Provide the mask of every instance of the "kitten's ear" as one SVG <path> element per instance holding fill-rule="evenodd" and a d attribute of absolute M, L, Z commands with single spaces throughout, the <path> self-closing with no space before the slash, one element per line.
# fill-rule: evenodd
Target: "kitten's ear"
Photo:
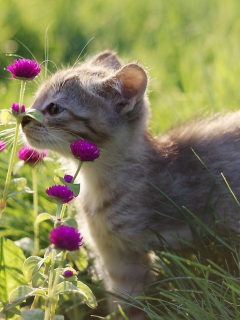
<path fill-rule="evenodd" d="M 148 78 L 146 73 L 142 67 L 137 64 L 131 63 L 133 64 L 126 65 L 113 76 L 105 81 L 105 86 L 107 85 L 106 89 L 114 98 L 115 106 L 117 113 L 127 113 L 133 110 L 136 103 L 141 100 L 146 90 L 147 86 Z"/>
<path fill-rule="evenodd" d="M 108 50 L 105 51 L 100 53 L 94 57 L 93 58 L 90 62 L 91 65 L 100 66 L 117 70 L 121 68 L 121 63 L 117 56 L 117 55 L 115 52 Z"/>

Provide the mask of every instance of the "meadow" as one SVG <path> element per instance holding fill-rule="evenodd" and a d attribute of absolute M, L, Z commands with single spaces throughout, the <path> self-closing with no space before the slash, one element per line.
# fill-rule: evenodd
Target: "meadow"
<path fill-rule="evenodd" d="M 173 126 L 186 122 L 191 118 L 201 118 L 220 112 L 226 112 L 238 109 L 240 104 L 239 88 L 240 84 L 240 42 L 239 38 L 240 22 L 240 3 L 236 0 L 151 0 L 147 1 L 139 0 L 115 2 L 110 0 L 52 1 L 0 0 L 0 109 L 7 109 L 18 100 L 20 86 L 4 69 L 18 56 L 37 60 L 44 67 L 41 76 L 27 86 L 24 102 L 27 108 L 32 104 L 34 92 L 43 78 L 61 67 L 74 64 L 77 59 L 86 59 L 96 53 L 108 49 L 114 49 L 124 61 L 137 61 L 147 69 L 150 81 L 148 91 L 152 113 L 149 130 L 155 135 L 161 134 Z M 240 319 L 239 306 L 239 264 L 238 235 L 231 235 L 226 239 L 217 237 L 205 226 L 201 225 L 202 231 L 201 237 L 202 243 L 176 253 L 168 249 L 155 253 L 159 257 L 156 269 L 159 281 L 152 286 L 150 294 L 131 301 L 148 314 L 150 319 Z M 33 194 L 19 194 L 10 199 L 0 222 L 0 236 L 15 241 L 25 238 L 33 239 Z M 46 198 L 45 189 L 52 184 L 54 175 L 62 171 L 56 155 L 50 155 L 48 160 L 38 166 L 39 204 L 39 212 L 54 212 L 56 206 Z M 104 290 L 93 269 L 92 263 L 84 250 L 81 258 L 79 278 L 90 286 L 99 301 L 99 309 L 93 313 L 99 313 L 101 317 L 106 317 Z M 72 320 L 86 319 L 92 311 L 77 300 L 73 308 L 70 301 L 64 297 L 60 301 L 59 313 Z M 8 148 L 0 154 L 0 188 L 4 186 L 12 137 L 8 137 Z M 40 254 L 49 245 L 48 236 L 51 226 L 51 222 L 45 221 L 40 225 Z M 30 188 L 32 183 L 31 170 L 26 165 L 18 170 L 14 177 L 25 177 Z M 20 320 L 19 316 L 9 314 L 8 319 Z M 26 247 L 23 251 L 26 258 L 30 253 Z M 0 300 L 4 289 L 0 282 Z M 3 262 L 0 258 L 0 275 L 3 268 Z M 1 130 L 6 128 L 1 125 Z"/>

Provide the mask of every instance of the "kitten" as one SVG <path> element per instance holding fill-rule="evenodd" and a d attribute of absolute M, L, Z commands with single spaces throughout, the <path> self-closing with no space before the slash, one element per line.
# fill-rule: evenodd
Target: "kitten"
<path fill-rule="evenodd" d="M 115 53 L 106 51 L 87 61 L 80 66 L 59 71 L 41 86 L 37 93 L 33 107 L 43 113 L 44 119 L 42 124 L 25 117 L 22 122 L 22 128 L 29 143 L 36 148 L 54 150 L 70 162 L 74 172 L 77 165 L 76 161 L 70 153 L 69 144 L 80 138 L 93 142 L 101 149 L 101 156 L 93 163 L 84 163 L 80 175 L 81 191 L 77 204 L 81 209 L 81 214 L 85 216 L 91 235 L 101 259 L 106 275 L 106 285 L 108 289 L 122 291 L 133 296 L 141 295 L 144 286 L 154 279 L 147 266 L 151 264 L 150 249 L 159 248 L 160 242 L 156 232 L 170 245 L 177 248 L 181 238 L 191 242 L 194 238 L 189 224 L 195 223 L 190 211 L 206 223 L 211 224 L 213 212 L 217 218 L 219 227 L 227 225 L 238 232 L 239 211 L 221 175 L 223 173 L 236 196 L 240 197 L 240 131 L 239 126 L 240 112 L 227 114 L 223 118 L 215 117 L 175 129 L 156 139 L 148 132 L 149 104 L 146 94 L 148 75 L 138 63 L 123 65 Z M 144 319 L 144 315 L 133 311 L 131 319 Z"/>

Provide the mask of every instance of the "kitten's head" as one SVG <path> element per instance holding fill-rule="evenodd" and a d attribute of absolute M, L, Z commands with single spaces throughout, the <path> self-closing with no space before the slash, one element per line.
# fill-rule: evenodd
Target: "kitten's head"
<path fill-rule="evenodd" d="M 33 107 L 42 113 L 44 117 L 43 123 L 40 123 L 30 118 L 25 117 L 22 122 L 22 128 L 28 141 L 33 147 L 41 149 L 50 149 L 66 156 L 69 154 L 69 144 L 76 140 L 83 139 L 90 141 L 102 148 L 109 140 L 121 142 L 121 138 L 126 140 L 131 138 L 135 133 L 140 134 L 146 127 L 148 115 L 148 104 L 145 95 L 148 80 L 146 72 L 137 64 L 133 63 L 122 66 L 116 54 L 109 51 L 106 51 L 96 56 L 92 59 L 84 63 L 80 66 L 59 71 L 55 74 L 38 89 Z"/>

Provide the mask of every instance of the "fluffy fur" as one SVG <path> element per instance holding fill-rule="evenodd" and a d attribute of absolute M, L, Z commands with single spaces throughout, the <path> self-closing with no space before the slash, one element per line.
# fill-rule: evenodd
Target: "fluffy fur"
<path fill-rule="evenodd" d="M 81 193 L 77 202 L 80 213 L 86 220 L 97 251 L 101 258 L 106 275 L 105 281 L 108 289 L 119 290 L 135 296 L 142 293 L 144 286 L 154 279 L 147 266 L 151 263 L 150 249 L 159 248 L 160 242 L 156 232 L 171 246 L 178 247 L 180 237 L 190 241 L 195 239 L 190 229 L 191 223 L 195 223 L 190 211 L 211 226 L 213 216 L 218 218 L 216 222 L 223 231 L 226 224 L 234 230 L 238 230 L 239 211 L 221 175 L 223 173 L 237 197 L 240 196 L 239 172 L 240 164 L 239 153 L 240 147 L 239 112 L 194 123 L 175 129 L 156 139 L 151 136 L 147 129 L 149 112 L 148 101 L 146 94 L 148 75 L 139 64 L 134 63 L 123 65 L 114 52 L 106 51 L 98 55 L 79 66 L 57 72 L 39 88 L 33 106 L 45 116 L 42 124 L 28 118 L 23 119 L 22 127 L 28 141 L 33 147 L 50 149 L 57 152 L 72 164 L 73 172 L 76 167 L 76 161 L 70 154 L 69 144 L 80 138 L 88 140 L 98 145 L 102 155 L 93 163 L 84 163 L 81 172 Z M 144 315 L 133 312 L 131 319 L 144 319 Z M 111 311 L 115 307 L 110 303 Z"/>

